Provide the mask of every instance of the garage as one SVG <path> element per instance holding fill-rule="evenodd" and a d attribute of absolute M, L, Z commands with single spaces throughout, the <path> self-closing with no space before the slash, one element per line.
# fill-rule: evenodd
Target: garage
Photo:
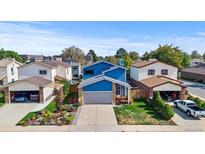
<path fill-rule="evenodd" d="M 39 91 L 10 91 L 10 97 L 11 103 L 39 103 L 40 99 L 39 101 Z"/>
<path fill-rule="evenodd" d="M 88 91 L 84 91 L 83 96 L 84 94 L 84 103 L 87 104 L 112 104 L 112 92 L 108 91 L 109 92 L 100 92 L 102 91 L 98 92 Z"/>
<path fill-rule="evenodd" d="M 54 86 L 51 81 L 40 77 L 35 76 L 33 77 L 32 77 L 16 81 L 12 83 L 11 83 L 4 87 L 5 99 L 6 102 L 9 103 L 43 103 L 50 99 L 49 98 L 53 96 Z"/>

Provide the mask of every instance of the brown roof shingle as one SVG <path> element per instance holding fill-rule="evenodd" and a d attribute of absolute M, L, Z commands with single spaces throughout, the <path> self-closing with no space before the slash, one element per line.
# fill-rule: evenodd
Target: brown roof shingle
<path fill-rule="evenodd" d="M 181 86 L 181 82 L 179 80 L 175 80 L 167 77 L 156 75 L 158 76 L 155 76 L 141 80 L 142 81 L 138 81 L 140 82 L 146 86 L 150 88 L 156 87 L 157 86 L 162 85 L 166 83 L 171 83 Z"/>
<path fill-rule="evenodd" d="M 58 60 L 44 60 L 43 62 L 50 65 L 57 67 L 59 65 L 63 66 L 67 68 L 71 66 L 70 65 L 64 62 L 62 62 Z"/>
<path fill-rule="evenodd" d="M 152 64 L 159 62 L 156 60 L 148 60 L 146 61 L 139 61 L 132 65 L 133 66 L 139 68 Z"/>
<path fill-rule="evenodd" d="M 205 68 L 199 67 L 201 68 L 195 67 L 191 67 L 193 68 L 186 68 L 181 71 L 182 72 L 191 73 L 196 74 L 205 75 Z"/>

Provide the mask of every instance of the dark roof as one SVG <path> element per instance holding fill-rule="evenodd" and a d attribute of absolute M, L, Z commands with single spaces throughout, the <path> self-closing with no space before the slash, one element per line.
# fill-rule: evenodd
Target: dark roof
<path fill-rule="evenodd" d="M 70 67 L 70 65 L 64 62 L 56 60 L 45 60 L 42 62 L 47 64 L 50 65 L 57 67 L 59 65 L 66 67 Z"/>
<path fill-rule="evenodd" d="M 201 67 L 203 66 L 200 67 L 196 67 L 186 68 L 180 71 L 183 72 L 196 74 L 205 75 L 205 67 Z"/>

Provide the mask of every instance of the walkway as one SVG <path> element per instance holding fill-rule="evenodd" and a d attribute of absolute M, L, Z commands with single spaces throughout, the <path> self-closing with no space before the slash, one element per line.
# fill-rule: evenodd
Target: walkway
<path fill-rule="evenodd" d="M 26 104 L 20 103 L 14 103 L 10 104 L 6 104 L 0 108 L 0 126 L 14 126 L 27 114 L 32 111 L 33 108 L 37 105 L 39 104 L 35 103 L 24 103 Z"/>

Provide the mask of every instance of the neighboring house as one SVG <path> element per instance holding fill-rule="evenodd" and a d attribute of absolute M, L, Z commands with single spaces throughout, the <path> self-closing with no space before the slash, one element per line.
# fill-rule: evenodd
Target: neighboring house
<path fill-rule="evenodd" d="M 81 73 L 81 65 L 78 63 L 73 62 L 72 64 L 71 62 L 72 72 L 72 79 L 80 79 Z"/>
<path fill-rule="evenodd" d="M 203 59 L 192 59 L 190 63 L 190 67 L 198 66 L 199 65 L 203 63 L 204 63 Z"/>
<path fill-rule="evenodd" d="M 137 62 L 131 66 L 130 71 L 130 79 L 133 86 L 138 87 L 143 90 L 145 94 L 145 98 L 148 98 L 153 96 L 153 92 L 158 90 L 163 98 L 164 99 L 169 100 L 172 96 L 174 92 L 176 94 L 176 98 L 181 98 L 182 100 L 185 96 L 185 88 L 179 80 L 177 80 L 178 69 L 175 67 L 161 62 L 156 60 L 149 60 L 147 61 L 141 61 Z"/>
<path fill-rule="evenodd" d="M 37 61 L 41 61 L 44 60 L 44 56 L 42 55 L 20 55 L 23 59 L 24 63 L 28 63 Z"/>
<path fill-rule="evenodd" d="M 87 65 L 94 63 L 93 62 L 93 56 L 92 55 L 88 53 L 85 57 L 84 55 L 85 63 Z"/>
<path fill-rule="evenodd" d="M 55 60 L 46 60 L 44 61 L 39 61 L 33 62 L 20 66 L 18 70 L 19 76 L 19 80 L 5 86 L 4 88 L 5 98 L 7 103 L 11 103 L 15 102 L 15 97 L 19 95 L 23 95 L 26 97 L 28 97 L 28 101 L 24 101 L 27 102 L 38 102 L 43 103 L 47 101 L 51 96 L 53 96 L 55 90 L 60 90 L 63 86 L 63 84 L 58 82 L 59 80 L 66 79 L 71 82 L 72 75 L 71 70 L 71 66 L 63 62 Z M 32 100 L 31 99 L 31 95 L 33 95 L 39 99 L 34 101 Z"/>
<path fill-rule="evenodd" d="M 54 60 L 63 61 L 62 58 L 62 56 L 58 55 L 54 55 L 53 58 Z"/>
<path fill-rule="evenodd" d="M 114 104 L 120 102 L 124 102 L 129 103 L 130 101 L 130 86 L 126 81 L 126 69 L 123 67 L 107 62 L 104 61 L 100 61 L 83 67 L 83 81 L 79 84 L 78 89 L 79 87 L 79 103 L 84 104 L 101 104 L 99 103 L 108 104 Z"/>
<path fill-rule="evenodd" d="M 22 64 L 18 62 L 13 58 L 6 58 L 1 60 L 0 61 L 0 86 L 2 86 L 8 83 L 13 82 L 17 80 L 18 80 L 18 67 L 22 65 Z"/>
<path fill-rule="evenodd" d="M 205 64 L 201 64 L 199 65 L 194 67 L 186 68 L 182 70 L 181 70 L 180 74 L 181 72 L 181 78 L 184 79 L 194 81 L 201 82 L 205 83 Z"/>
<path fill-rule="evenodd" d="M 67 81 L 71 81 L 72 77 L 72 73 L 71 66 L 63 62 L 55 60 L 46 60 L 44 61 L 38 61 L 26 64 L 21 66 L 18 71 L 19 73 L 19 79 L 23 79 L 34 76 L 38 76 L 49 80 L 54 81 L 55 79 L 55 77 L 59 77 L 69 80 Z"/>

